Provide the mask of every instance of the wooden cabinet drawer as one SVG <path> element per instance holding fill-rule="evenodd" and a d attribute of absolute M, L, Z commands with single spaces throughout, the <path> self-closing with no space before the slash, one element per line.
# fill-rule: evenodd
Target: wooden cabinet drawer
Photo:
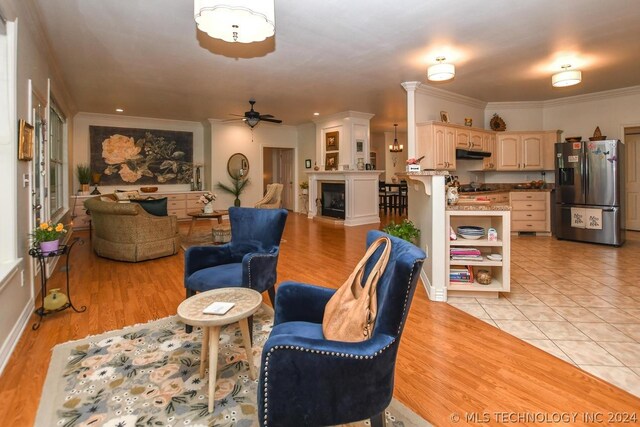
<path fill-rule="evenodd" d="M 522 221 L 512 220 L 511 225 L 513 231 L 539 231 L 543 232 L 548 231 L 546 227 L 547 221 Z"/>
<path fill-rule="evenodd" d="M 511 200 L 537 200 L 542 201 L 546 200 L 546 197 L 547 193 L 545 192 L 511 192 Z"/>
<path fill-rule="evenodd" d="M 546 219 L 546 210 L 537 210 L 523 211 L 513 210 L 512 213 L 512 220 L 515 221 L 520 221 L 520 220 L 529 222 L 532 221 L 536 221 L 540 220 L 545 221 Z"/>
<path fill-rule="evenodd" d="M 168 200 L 168 201 L 167 205 L 168 209 L 180 209 L 184 210 L 186 206 L 185 201 L 183 200 Z"/>
<path fill-rule="evenodd" d="M 199 199 L 203 193 L 204 192 L 193 192 L 195 193 L 190 193 L 186 194 L 186 197 L 187 201 L 195 201 L 199 200 Z"/>
<path fill-rule="evenodd" d="M 512 211 L 522 211 L 539 210 L 546 211 L 546 201 L 512 201 L 511 203 Z"/>
<path fill-rule="evenodd" d="M 167 198 L 169 202 L 174 201 L 184 201 L 185 199 L 185 194 L 166 194 L 159 197 L 167 197 Z"/>

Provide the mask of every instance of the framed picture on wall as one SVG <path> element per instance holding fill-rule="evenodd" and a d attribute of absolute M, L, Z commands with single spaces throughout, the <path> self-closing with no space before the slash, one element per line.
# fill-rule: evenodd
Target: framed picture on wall
<path fill-rule="evenodd" d="M 311 167 L 311 159 L 306 159 L 305 162 L 305 167 L 306 169 L 310 169 Z"/>
<path fill-rule="evenodd" d="M 364 149 L 364 141 L 360 140 L 357 140 L 356 143 L 356 152 L 358 153 L 362 153 Z"/>
<path fill-rule="evenodd" d="M 21 160 L 28 161 L 33 159 L 34 133 L 34 127 L 25 121 L 21 119 L 19 121 L 19 132 L 18 141 L 19 145 L 18 150 L 18 159 Z"/>
<path fill-rule="evenodd" d="M 440 113 L 441 121 L 445 123 L 450 123 L 449 113 L 445 111 L 440 111 Z"/>
<path fill-rule="evenodd" d="M 325 135 L 325 151 L 338 151 L 339 149 L 339 133 L 338 131 L 335 131 L 331 132 L 327 132 Z"/>
<path fill-rule="evenodd" d="M 339 160 L 339 153 L 335 152 L 333 153 L 326 153 L 325 164 L 325 170 L 331 170 L 336 169 L 338 168 Z"/>

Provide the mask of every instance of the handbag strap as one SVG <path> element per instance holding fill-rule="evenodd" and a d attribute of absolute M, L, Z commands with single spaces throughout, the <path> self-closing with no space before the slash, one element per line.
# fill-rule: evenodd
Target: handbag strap
<path fill-rule="evenodd" d="M 377 295 L 377 283 L 384 272 L 389 261 L 391 249 L 391 242 L 389 238 L 385 236 L 376 239 L 371 245 L 365 256 L 365 263 L 381 245 L 384 245 L 383 251 L 371 270 L 363 289 L 364 292 L 368 292 L 370 297 L 370 301 L 374 301 Z M 370 308 L 370 315 L 371 319 L 375 319 L 377 312 L 377 304 L 373 304 Z"/>

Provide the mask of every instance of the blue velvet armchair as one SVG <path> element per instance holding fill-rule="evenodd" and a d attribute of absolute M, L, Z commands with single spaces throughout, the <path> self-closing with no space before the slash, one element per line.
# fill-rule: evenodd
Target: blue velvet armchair
<path fill-rule="evenodd" d="M 288 212 L 283 209 L 266 210 L 262 209 L 230 207 L 229 212 L 232 237 L 229 243 L 218 246 L 196 246 L 188 248 L 185 253 L 185 268 L 184 283 L 187 298 L 198 292 L 225 287 L 248 287 L 260 292 L 268 291 L 273 305 L 275 296 L 276 271 L 279 253 L 279 247 Z"/>
<path fill-rule="evenodd" d="M 322 322 L 325 306 L 336 290 L 294 282 L 286 282 L 279 285 L 276 299 L 274 328 L 264 346 L 258 392 L 259 418 L 262 426 L 320 426 L 340 424 L 371 418 L 373 426 L 382 425 L 384 412 L 393 397 L 395 361 L 401 335 L 422 265 L 426 256 L 422 250 L 403 240 L 391 236 L 392 248 L 389 263 L 377 286 L 378 312 L 372 338 L 356 344 L 323 339 Z M 367 246 L 385 233 L 371 230 L 367 236 Z M 380 248 L 368 263 L 369 269 L 382 252 Z"/>

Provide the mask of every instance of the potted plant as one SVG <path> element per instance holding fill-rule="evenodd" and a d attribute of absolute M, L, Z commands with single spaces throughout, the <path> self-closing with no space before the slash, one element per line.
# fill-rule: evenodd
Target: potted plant
<path fill-rule="evenodd" d="M 67 232 L 62 223 L 54 224 L 51 222 L 43 222 L 34 230 L 33 239 L 34 246 L 39 245 L 43 255 L 47 255 L 52 252 L 55 252 L 59 247 L 59 238 Z"/>
<path fill-rule="evenodd" d="M 308 181 L 304 181 L 300 183 L 299 186 L 303 195 L 307 195 L 309 186 Z"/>
<path fill-rule="evenodd" d="M 229 185 L 218 182 L 217 187 L 221 190 L 234 196 L 235 195 L 234 206 L 239 207 L 241 204 L 239 197 L 249 183 L 249 178 L 244 178 L 240 174 L 231 176 L 232 185 Z"/>
<path fill-rule="evenodd" d="M 403 239 L 415 245 L 418 241 L 420 234 L 420 229 L 417 228 L 412 221 L 405 219 L 399 224 L 397 224 L 393 221 L 383 228 L 382 231 L 393 236 Z"/>
<path fill-rule="evenodd" d="M 81 190 L 84 194 L 88 194 L 89 190 L 89 185 L 91 181 L 92 177 L 91 171 L 89 166 L 85 164 L 77 164 L 76 167 L 76 172 L 78 180 L 81 185 Z"/>

